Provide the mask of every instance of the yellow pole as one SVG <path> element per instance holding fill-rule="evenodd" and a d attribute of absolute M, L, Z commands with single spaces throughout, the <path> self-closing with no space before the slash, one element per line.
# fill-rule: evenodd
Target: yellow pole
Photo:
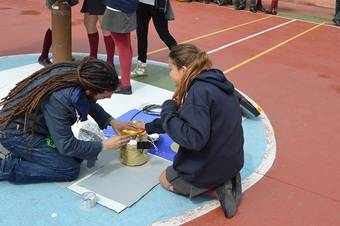
<path fill-rule="evenodd" d="M 72 41 L 71 36 L 72 38 L 71 29 L 71 8 L 67 1 L 61 0 L 57 0 L 52 7 L 52 37 L 53 59 L 53 63 L 57 63 L 61 62 L 70 61 L 72 60 Z"/>

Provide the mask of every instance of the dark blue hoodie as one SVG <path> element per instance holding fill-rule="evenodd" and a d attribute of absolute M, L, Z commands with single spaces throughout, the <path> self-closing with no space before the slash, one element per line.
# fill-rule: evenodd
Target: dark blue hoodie
<path fill-rule="evenodd" d="M 215 187 L 220 185 L 237 174 L 243 166 L 244 160 L 243 144 L 244 140 L 243 136 L 241 112 L 238 100 L 233 94 L 234 86 L 228 81 L 220 70 L 214 69 L 200 73 L 194 80 L 189 89 L 183 105 L 177 112 L 176 107 L 176 103 L 172 100 L 165 101 L 162 106 L 161 118 L 157 119 L 150 123 L 146 124 L 146 130 L 148 133 L 159 132 L 166 132 L 174 141 L 180 145 L 179 151 L 176 155 L 173 163 L 173 167 L 184 179 L 198 187 L 205 188 Z"/>

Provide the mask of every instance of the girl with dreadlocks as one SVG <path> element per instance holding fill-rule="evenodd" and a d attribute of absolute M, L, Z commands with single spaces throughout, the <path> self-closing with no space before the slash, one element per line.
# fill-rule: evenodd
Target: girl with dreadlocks
<path fill-rule="evenodd" d="M 5 158 L 0 160 L 0 180 L 6 180 L 16 183 L 25 183 L 55 181 L 70 181 L 76 179 L 79 174 L 80 163 L 84 160 L 93 163 L 100 152 L 117 148 L 129 142 L 129 136 L 116 136 L 101 142 L 93 141 L 82 141 L 75 138 L 70 127 L 78 120 L 85 121 L 89 114 L 98 124 L 101 129 L 105 128 L 109 125 L 113 126 L 115 130 L 132 129 L 127 122 L 119 122 L 107 113 L 96 101 L 100 99 L 110 98 L 119 83 L 118 77 L 112 65 L 93 58 L 86 58 L 79 62 L 52 64 L 36 72 L 16 85 L 5 98 L 1 99 L 0 122 L 0 144 L 11 153 Z"/>
<path fill-rule="evenodd" d="M 172 99 L 163 103 L 160 118 L 142 126 L 148 134 L 165 132 L 180 146 L 171 166 L 160 174 L 160 184 L 165 188 L 173 192 L 187 196 L 193 197 L 208 191 L 218 197 L 226 217 L 230 218 L 235 215 L 241 196 L 240 171 L 244 163 L 242 119 L 239 103 L 234 94 L 234 85 L 228 81 L 220 70 L 211 68 L 211 62 L 206 53 L 200 50 L 196 46 L 189 44 L 181 44 L 172 48 L 169 55 L 170 77 L 174 81 L 176 88 Z"/>

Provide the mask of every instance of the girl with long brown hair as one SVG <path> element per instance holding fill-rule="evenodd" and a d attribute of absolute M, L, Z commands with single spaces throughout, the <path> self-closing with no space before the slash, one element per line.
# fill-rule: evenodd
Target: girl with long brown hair
<path fill-rule="evenodd" d="M 119 80 L 113 66 L 103 61 L 92 58 L 86 58 L 79 62 L 52 64 L 40 70 L 18 83 L 0 103 L 0 135 L 0 144 L 10 153 L 7 157 L 0 160 L 0 180 L 6 180 L 16 183 L 25 183 L 55 181 L 69 181 L 78 178 L 80 164 L 83 160 L 87 160 L 89 165 L 93 164 L 100 152 L 117 148 L 129 142 L 129 136 L 116 136 L 102 142 L 98 141 L 82 141 L 75 138 L 70 127 L 78 120 L 85 121 L 89 115 L 95 120 L 101 129 L 111 125 L 117 130 L 132 129 L 127 122 L 120 122 L 116 120 L 101 107 L 96 101 L 100 99 L 110 98 L 114 91 L 118 86 Z"/>
<path fill-rule="evenodd" d="M 241 188 L 240 171 L 244 163 L 242 119 L 239 103 L 234 94 L 234 85 L 228 81 L 220 70 L 211 68 L 212 64 L 207 54 L 191 44 L 180 44 L 172 49 L 169 55 L 170 76 L 175 84 L 176 88 L 172 99 L 164 102 L 162 106 L 161 117 L 144 125 L 147 133 L 166 133 L 180 146 L 172 164 L 160 176 L 160 184 L 170 191 L 191 197 L 210 191 L 214 191 L 222 206 L 226 217 L 230 218 L 235 215 L 241 196 Z"/>

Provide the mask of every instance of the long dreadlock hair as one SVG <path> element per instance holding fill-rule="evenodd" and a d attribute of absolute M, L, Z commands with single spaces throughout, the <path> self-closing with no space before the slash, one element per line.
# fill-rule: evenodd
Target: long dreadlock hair
<path fill-rule="evenodd" d="M 206 53 L 207 52 L 202 51 L 194 45 L 190 44 L 179 44 L 171 49 L 170 54 L 169 52 L 169 57 L 173 64 L 179 69 L 183 67 L 187 67 L 180 82 L 173 95 L 173 99 L 176 101 L 177 109 L 182 105 L 185 98 L 187 92 L 191 83 L 196 77 L 199 74 L 203 71 L 210 69 L 212 65 L 211 61 Z"/>
<path fill-rule="evenodd" d="M 5 128 L 8 123 L 12 120 L 19 117 L 24 117 L 24 131 L 27 131 L 28 123 L 30 116 L 33 116 L 34 121 L 34 112 L 40 109 L 42 103 L 54 92 L 64 88 L 79 86 L 84 90 L 90 90 L 93 94 L 102 93 L 106 91 L 113 91 L 117 89 L 119 81 L 118 76 L 113 66 L 103 61 L 93 58 L 87 57 L 82 60 L 77 62 L 59 63 L 50 65 L 34 73 L 30 76 L 20 82 L 11 90 L 7 96 L 1 99 L 0 104 L 3 108 L 1 111 L 5 113 L 0 116 L 0 128 Z M 35 87 L 25 96 L 21 97 L 27 87 L 40 77 L 52 70 L 61 67 L 74 67 L 74 70 L 57 73 L 44 81 Z M 32 133 L 34 133 L 34 125 L 32 128 Z M 18 102 L 15 101 L 19 98 Z M 16 104 L 10 104 L 14 102 Z"/>

